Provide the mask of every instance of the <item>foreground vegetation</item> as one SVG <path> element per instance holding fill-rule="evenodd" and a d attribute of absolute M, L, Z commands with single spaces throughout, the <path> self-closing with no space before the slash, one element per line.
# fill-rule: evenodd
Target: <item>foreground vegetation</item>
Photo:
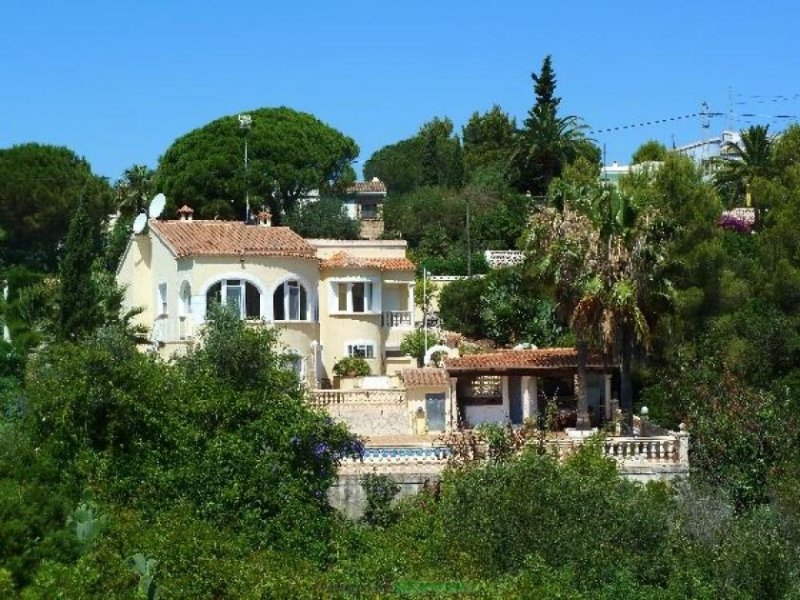
<path fill-rule="evenodd" d="M 769 478 L 763 492 L 770 500 L 746 507 L 738 505 L 723 486 L 709 487 L 697 481 L 670 488 L 664 484 L 636 485 L 620 478 L 614 465 L 589 446 L 562 464 L 535 451 L 449 471 L 440 486 L 394 506 L 376 484 L 371 486 L 373 501 L 364 523 L 347 522 L 326 505 L 326 491 L 343 456 L 359 457 L 362 444 L 329 418 L 306 407 L 298 382 L 275 351 L 271 332 L 249 329 L 221 310 L 208 329 L 205 347 L 170 365 L 140 352 L 120 330 L 106 327 L 83 341 L 54 344 L 31 360 L 22 387 L 4 393 L 5 411 L 0 440 L 0 591 L 25 598 L 169 597 L 173 598 L 365 597 L 462 592 L 483 597 L 788 598 L 799 586 L 800 490 L 781 477 Z"/>

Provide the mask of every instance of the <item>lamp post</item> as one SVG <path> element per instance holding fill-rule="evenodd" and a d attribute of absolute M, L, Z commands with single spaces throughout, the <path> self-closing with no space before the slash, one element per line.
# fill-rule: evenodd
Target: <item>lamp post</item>
<path fill-rule="evenodd" d="M 249 131 L 252 125 L 252 117 L 248 114 L 240 114 L 238 117 L 240 128 L 245 132 L 244 155 L 245 187 L 245 192 L 246 210 L 245 221 L 246 223 L 250 221 L 249 186 L 248 171 L 248 137 Z"/>

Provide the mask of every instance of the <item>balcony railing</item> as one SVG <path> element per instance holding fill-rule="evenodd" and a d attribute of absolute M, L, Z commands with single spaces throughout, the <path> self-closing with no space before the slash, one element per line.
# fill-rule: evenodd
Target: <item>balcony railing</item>
<path fill-rule="evenodd" d="M 371 389 L 367 390 L 363 389 L 354 389 L 352 390 L 312 390 L 310 400 L 313 405 L 322 407 L 327 406 L 393 404 L 401 404 L 406 402 L 405 389 L 389 389 L 385 390 Z"/>
<path fill-rule="evenodd" d="M 411 328 L 413 325 L 413 315 L 412 311 L 402 310 L 393 310 L 389 311 L 385 311 L 383 315 L 383 322 L 385 327 Z"/>

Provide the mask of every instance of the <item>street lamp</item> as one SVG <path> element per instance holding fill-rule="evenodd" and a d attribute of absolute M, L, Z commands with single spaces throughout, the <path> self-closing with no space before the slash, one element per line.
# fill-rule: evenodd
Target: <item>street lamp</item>
<path fill-rule="evenodd" d="M 250 222 L 249 186 L 248 171 L 248 134 L 252 124 L 252 117 L 248 114 L 240 114 L 238 117 L 240 127 L 245 133 L 244 156 L 245 184 L 246 215 L 245 222 Z"/>

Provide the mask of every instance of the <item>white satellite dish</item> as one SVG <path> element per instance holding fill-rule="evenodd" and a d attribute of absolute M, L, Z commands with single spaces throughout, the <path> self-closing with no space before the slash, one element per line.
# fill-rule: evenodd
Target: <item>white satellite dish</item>
<path fill-rule="evenodd" d="M 138 214 L 133 223 L 133 232 L 138 235 L 142 233 L 146 229 L 148 219 L 145 213 Z"/>
<path fill-rule="evenodd" d="M 163 193 L 157 193 L 153 198 L 150 203 L 148 210 L 149 218 L 154 219 L 159 217 L 163 211 L 165 207 L 166 203 L 166 199 Z"/>

